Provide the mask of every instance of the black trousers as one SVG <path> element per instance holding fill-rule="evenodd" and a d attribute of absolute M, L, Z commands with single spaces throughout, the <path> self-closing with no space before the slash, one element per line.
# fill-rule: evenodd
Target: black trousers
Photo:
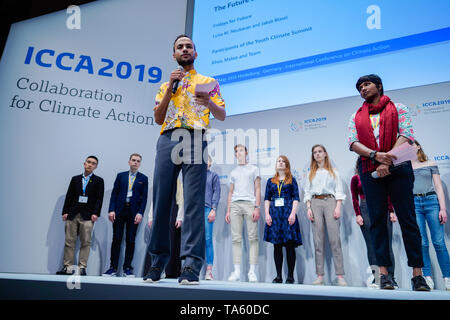
<path fill-rule="evenodd" d="M 124 229 L 126 230 L 126 243 L 125 258 L 123 266 L 123 269 L 130 268 L 134 254 L 135 246 L 135 238 L 138 226 L 139 225 L 134 223 L 135 216 L 131 212 L 129 206 L 125 206 L 121 213 L 116 215 L 115 220 L 113 224 L 113 239 L 111 249 L 111 267 L 118 269 L 118 265 L 119 259 L 122 240 L 123 239 Z"/>
<path fill-rule="evenodd" d="M 360 205 L 361 215 L 364 222 L 363 226 L 360 227 L 366 244 L 368 260 L 370 265 L 379 265 L 376 260 L 375 249 L 370 230 L 371 226 L 370 218 L 368 210 L 366 200 L 361 198 Z M 387 229 L 389 240 L 389 253 L 392 265 L 387 267 L 388 273 L 394 276 L 395 270 L 395 261 L 392 248 L 393 224 L 390 220 L 389 214 L 386 222 L 387 224 Z"/>
<path fill-rule="evenodd" d="M 408 260 L 408 266 L 413 267 L 423 267 L 423 260 L 421 248 L 421 235 L 416 220 L 413 191 L 414 181 L 414 176 L 410 160 L 395 167 L 390 175 L 383 178 L 373 179 L 370 172 L 362 173 L 361 163 L 359 160 L 359 172 L 364 193 L 366 197 L 371 223 L 370 233 L 372 237 L 377 263 L 380 266 L 388 267 L 392 265 L 389 249 L 389 237 L 387 223 L 388 216 L 387 201 L 389 195 L 392 202 L 401 228 L 404 245 Z"/>

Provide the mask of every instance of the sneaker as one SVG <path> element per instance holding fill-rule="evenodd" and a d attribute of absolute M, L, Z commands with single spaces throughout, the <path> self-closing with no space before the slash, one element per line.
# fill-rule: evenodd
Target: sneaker
<path fill-rule="evenodd" d="M 178 279 L 179 284 L 184 285 L 194 285 L 199 284 L 199 279 L 198 275 L 195 274 L 193 269 L 190 267 L 184 267 L 184 268 L 179 278 Z"/>
<path fill-rule="evenodd" d="M 272 282 L 273 283 L 282 283 L 282 277 L 280 276 L 278 276 L 274 278 Z"/>
<path fill-rule="evenodd" d="M 82 276 L 86 276 L 87 275 L 86 270 L 86 268 L 80 267 L 79 270 L 79 274 Z"/>
<path fill-rule="evenodd" d="M 240 281 L 240 274 L 234 271 L 230 274 L 230 275 L 228 279 L 228 281 Z"/>
<path fill-rule="evenodd" d="M 434 289 L 434 282 L 431 276 L 426 276 L 424 277 L 427 284 L 430 288 L 430 289 Z"/>
<path fill-rule="evenodd" d="M 107 277 L 112 277 L 117 276 L 117 269 L 110 267 L 112 268 L 109 268 L 106 272 L 102 274 L 102 276 Z"/>
<path fill-rule="evenodd" d="M 448 292 L 450 289 L 450 279 L 449 277 L 445 277 L 444 280 L 445 288 Z"/>
<path fill-rule="evenodd" d="M 144 276 L 143 281 L 145 282 L 154 283 L 158 282 L 161 278 L 161 269 L 156 267 L 151 267 L 147 274 Z"/>
<path fill-rule="evenodd" d="M 287 284 L 294 284 L 295 282 L 294 278 L 292 277 L 288 277 L 285 282 Z"/>
<path fill-rule="evenodd" d="M 431 290 L 423 276 L 419 275 L 420 276 L 416 276 L 411 279 L 412 289 L 414 291 L 429 291 Z"/>
<path fill-rule="evenodd" d="M 382 274 L 380 276 L 380 289 L 387 290 L 393 290 L 395 289 L 394 284 L 392 281 L 392 276 L 389 274 L 386 275 Z"/>
<path fill-rule="evenodd" d="M 207 269 L 205 275 L 205 280 L 213 280 L 213 278 L 212 269 Z"/>
<path fill-rule="evenodd" d="M 324 281 L 323 277 L 317 277 L 317 279 L 313 281 L 312 285 L 324 285 Z"/>
<path fill-rule="evenodd" d="M 70 271 L 69 271 L 67 266 L 64 266 L 62 269 L 56 272 L 56 275 L 71 275 L 75 273 L 75 271 L 74 270 Z"/>
<path fill-rule="evenodd" d="M 375 289 L 379 289 L 379 286 L 376 282 L 375 278 L 374 277 L 372 281 L 368 286 L 368 288 Z"/>
<path fill-rule="evenodd" d="M 134 275 L 132 270 L 134 269 L 130 268 L 125 268 L 123 271 L 123 276 L 125 277 L 132 278 L 130 277 L 135 277 L 135 275 Z"/>
<path fill-rule="evenodd" d="M 396 281 L 394 276 L 391 276 L 391 280 L 394 286 L 394 287 L 398 289 L 399 287 L 399 286 Z"/>
<path fill-rule="evenodd" d="M 348 286 L 348 285 L 344 278 L 342 277 L 337 277 L 337 281 L 336 282 L 338 286 Z"/>
<path fill-rule="evenodd" d="M 256 282 L 258 281 L 256 273 L 254 271 L 250 270 L 248 273 L 248 278 L 249 282 Z"/>

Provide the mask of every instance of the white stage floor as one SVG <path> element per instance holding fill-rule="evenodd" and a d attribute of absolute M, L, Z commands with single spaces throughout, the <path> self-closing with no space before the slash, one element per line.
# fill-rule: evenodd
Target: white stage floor
<path fill-rule="evenodd" d="M 430 292 L 414 292 L 406 289 L 386 290 L 381 290 L 357 287 L 318 286 L 295 284 L 252 283 L 242 282 L 214 281 L 200 281 L 200 285 L 179 285 L 176 279 L 163 279 L 155 284 L 143 282 L 143 278 L 104 277 L 98 276 L 85 276 L 81 277 L 35 274 L 0 273 L 0 299 L 7 299 L 147 299 L 156 300 L 160 299 L 167 300 L 224 300 L 228 299 L 239 300 L 255 300 L 262 299 L 266 300 L 337 299 L 404 300 L 450 300 L 450 291 L 434 290 Z"/>

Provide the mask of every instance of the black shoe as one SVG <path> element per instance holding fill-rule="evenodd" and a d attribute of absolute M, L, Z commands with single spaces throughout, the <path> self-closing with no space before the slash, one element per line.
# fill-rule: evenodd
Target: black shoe
<path fill-rule="evenodd" d="M 273 279 L 272 283 L 282 283 L 282 277 L 281 276 L 277 276 L 277 277 Z"/>
<path fill-rule="evenodd" d="M 386 275 L 382 274 L 381 273 L 380 282 L 380 289 L 390 290 L 394 290 L 394 284 L 392 281 L 392 276 L 389 274 Z"/>
<path fill-rule="evenodd" d="M 287 278 L 285 283 L 288 284 L 294 284 L 295 282 L 294 278 L 293 277 L 289 277 Z"/>
<path fill-rule="evenodd" d="M 179 278 L 178 279 L 179 284 L 184 285 L 192 285 L 199 284 L 199 276 L 195 274 L 193 269 L 190 267 L 184 267 L 184 268 Z"/>
<path fill-rule="evenodd" d="M 87 275 L 86 270 L 86 268 L 80 268 L 79 271 L 81 276 L 86 276 Z"/>
<path fill-rule="evenodd" d="M 391 280 L 395 288 L 399 288 L 399 287 L 396 281 L 394 276 L 391 276 Z"/>
<path fill-rule="evenodd" d="M 160 268 L 152 267 L 150 269 L 143 279 L 146 282 L 151 282 L 149 283 L 158 282 L 161 278 L 161 270 Z"/>
<path fill-rule="evenodd" d="M 61 268 L 61 270 L 56 272 L 56 275 L 71 275 L 75 273 L 75 272 L 73 269 L 70 273 L 68 270 L 68 267 L 66 266 L 64 266 L 62 270 Z"/>
<path fill-rule="evenodd" d="M 431 290 L 423 276 L 419 275 L 420 276 L 416 276 L 411 279 L 412 289 L 414 291 L 429 291 Z"/>

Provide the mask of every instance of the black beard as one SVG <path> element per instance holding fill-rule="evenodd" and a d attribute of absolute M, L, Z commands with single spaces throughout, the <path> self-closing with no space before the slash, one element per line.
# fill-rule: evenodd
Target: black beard
<path fill-rule="evenodd" d="M 194 59 L 192 58 L 188 60 L 182 60 L 180 57 L 178 60 L 177 58 L 177 62 L 180 66 L 184 67 L 190 65 L 192 65 L 194 63 Z"/>

